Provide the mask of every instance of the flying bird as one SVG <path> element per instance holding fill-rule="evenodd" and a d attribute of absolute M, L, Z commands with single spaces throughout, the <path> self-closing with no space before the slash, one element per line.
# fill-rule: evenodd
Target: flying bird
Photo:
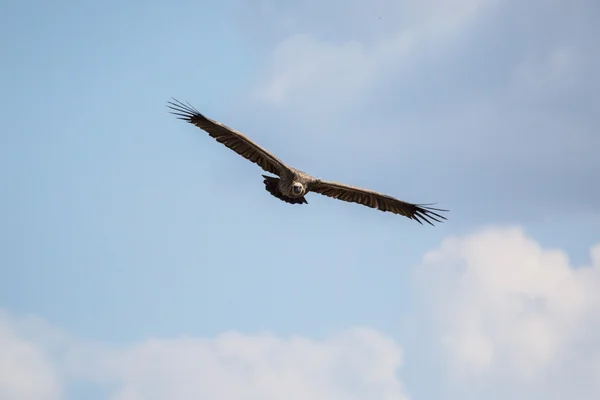
<path fill-rule="evenodd" d="M 266 190 L 275 197 L 290 204 L 308 204 L 305 195 L 312 192 L 348 202 L 352 202 L 383 211 L 401 215 L 420 223 L 424 221 L 433 226 L 432 220 L 438 222 L 447 219 L 434 211 L 442 212 L 447 210 L 427 207 L 431 204 L 414 204 L 377 192 L 336 182 L 319 179 L 284 163 L 273 154 L 243 134 L 203 115 L 192 106 L 174 99 L 168 102 L 168 106 L 176 117 L 192 124 L 205 131 L 216 140 L 245 158 L 261 167 L 266 172 L 277 175 L 277 177 L 263 175 Z"/>

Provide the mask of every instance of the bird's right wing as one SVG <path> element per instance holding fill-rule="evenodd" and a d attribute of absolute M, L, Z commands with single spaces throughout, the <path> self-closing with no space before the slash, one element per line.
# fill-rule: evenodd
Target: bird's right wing
<path fill-rule="evenodd" d="M 413 204 L 381 193 L 336 182 L 321 180 L 317 180 L 309 186 L 309 190 L 323 195 L 348 202 L 352 202 L 383 211 L 401 215 L 414 220 L 422 224 L 423 221 L 433 226 L 431 220 L 441 222 L 447 218 L 434 211 L 448 211 L 429 207 L 422 204 Z"/>
<path fill-rule="evenodd" d="M 257 144 L 241 133 L 217 121 L 207 118 L 190 105 L 173 99 L 174 102 L 169 101 L 168 107 L 175 111 L 171 114 L 178 115 L 178 118 L 188 122 L 207 132 L 212 137 L 230 149 L 252 162 L 258 164 L 263 170 L 280 176 L 285 171 L 290 171 L 289 167 L 271 153 Z"/>

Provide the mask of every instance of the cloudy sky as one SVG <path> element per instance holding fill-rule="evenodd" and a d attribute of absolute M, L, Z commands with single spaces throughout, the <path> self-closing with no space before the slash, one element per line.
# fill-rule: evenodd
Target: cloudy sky
<path fill-rule="evenodd" d="M 0 398 L 8 400 L 137 399 L 307 400 L 532 399 L 596 399 L 600 388 L 600 144 L 600 3 L 596 0 L 390 0 L 354 1 L 330 0 L 116 1 L 92 2 L 23 0 L 0 5 L 0 118 Z M 424 227 L 408 219 L 312 194 L 307 205 L 290 207 L 265 192 L 260 170 L 193 127 L 172 117 L 165 106 L 171 96 L 190 102 L 207 115 L 244 132 L 289 163 L 316 176 L 374 189 L 414 202 L 434 202 L 450 210 L 446 224 Z"/>

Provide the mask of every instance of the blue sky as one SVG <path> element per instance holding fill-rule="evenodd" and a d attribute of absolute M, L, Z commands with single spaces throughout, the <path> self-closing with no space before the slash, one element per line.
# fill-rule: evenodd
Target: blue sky
<path fill-rule="evenodd" d="M 600 281 L 600 261 L 589 252 L 600 243 L 600 104 L 598 3 L 590 0 L 562 1 L 454 0 L 346 2 L 335 0 L 297 2 L 235 0 L 220 2 L 17 2 L 3 4 L 0 16 L 2 128 L 0 138 L 0 320 L 0 348 L 10 355 L 0 365 L 0 398 L 65 399 L 85 397 L 124 399 L 185 397 L 269 399 L 303 393 L 318 398 L 433 398 L 478 398 L 490 392 L 515 398 L 548 398 L 546 391 L 588 399 L 600 383 Z M 289 163 L 316 176 L 362 186 L 418 203 L 434 202 L 450 210 L 447 223 L 435 227 L 313 194 L 305 206 L 287 206 L 265 192 L 260 170 L 193 127 L 174 118 L 165 106 L 171 96 L 189 101 L 203 113 L 245 133 Z M 552 305 L 522 317 L 529 300 L 513 300 L 514 293 Z M 228 369 L 223 353 L 247 360 L 249 373 Z M 141 365 L 154 362 L 174 366 L 171 371 L 140 372 Z M 217 370 L 245 391 L 237 393 L 211 374 Z M 160 357 L 144 347 L 154 339 L 165 345 Z M 590 376 L 562 371 L 565 362 L 590 372 Z M 198 376 L 194 386 L 180 377 Z M 592 352 L 580 357 L 582 342 Z M 182 361 L 179 350 L 195 355 Z M 28 358 L 14 349 L 29 349 Z M 233 330 L 241 337 L 222 336 Z"/>

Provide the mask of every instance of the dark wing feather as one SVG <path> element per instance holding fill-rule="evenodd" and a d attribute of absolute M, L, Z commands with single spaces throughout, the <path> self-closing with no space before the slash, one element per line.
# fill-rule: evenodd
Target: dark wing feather
<path fill-rule="evenodd" d="M 230 149 L 252 162 L 260 166 L 263 170 L 277 175 L 281 175 L 283 170 L 289 171 L 289 167 L 271 153 L 257 144 L 241 133 L 217 121 L 207 118 L 190 105 L 174 99 L 174 102 L 169 101 L 168 107 L 173 110 L 171 113 L 178 116 L 178 118 L 188 122 L 207 132 L 212 137 Z"/>
<path fill-rule="evenodd" d="M 357 203 L 366 206 L 386 212 L 390 212 L 404 216 L 417 221 L 421 224 L 423 220 L 433 226 L 431 220 L 439 222 L 443 222 L 447 218 L 433 211 L 449 211 L 428 207 L 425 205 L 408 203 L 390 196 L 365 189 L 351 186 L 335 182 L 319 180 L 313 183 L 309 188 L 309 190 L 326 196 L 345 201 Z"/>

